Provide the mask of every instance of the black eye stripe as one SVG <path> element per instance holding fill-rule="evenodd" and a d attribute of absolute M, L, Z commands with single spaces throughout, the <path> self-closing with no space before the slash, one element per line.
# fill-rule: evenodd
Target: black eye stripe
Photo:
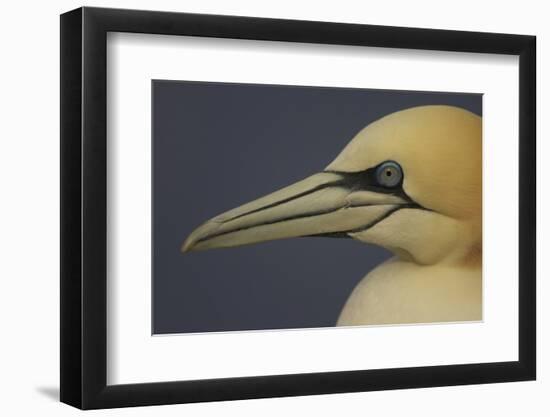
<path fill-rule="evenodd" d="M 340 185 L 353 191 L 358 190 L 364 190 L 394 195 L 400 197 L 409 202 L 414 202 L 404 191 L 403 186 L 404 174 L 399 164 L 394 161 L 385 161 L 380 164 L 362 171 L 351 172 L 332 170 L 325 170 L 324 172 L 340 175 L 342 178 L 338 181 Z M 384 186 L 380 181 L 379 177 L 380 172 L 385 172 L 380 169 L 386 165 L 384 164 L 391 164 L 391 166 L 398 169 L 401 174 L 393 186 Z"/>

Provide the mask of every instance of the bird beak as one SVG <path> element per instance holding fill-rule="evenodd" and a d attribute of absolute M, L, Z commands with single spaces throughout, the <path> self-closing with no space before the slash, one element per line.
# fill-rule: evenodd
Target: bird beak
<path fill-rule="evenodd" d="M 214 217 L 193 231 L 182 245 L 182 252 L 237 246 L 272 240 L 305 236 L 345 236 L 365 230 L 409 202 L 399 196 L 387 193 L 356 189 L 347 179 L 345 173 L 323 172 L 309 177 L 285 188 Z"/>

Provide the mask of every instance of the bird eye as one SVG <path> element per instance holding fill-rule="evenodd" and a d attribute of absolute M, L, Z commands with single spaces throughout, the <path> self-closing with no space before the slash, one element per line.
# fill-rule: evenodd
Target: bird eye
<path fill-rule="evenodd" d="M 378 166 L 376 173 L 376 178 L 379 184 L 384 187 L 392 188 L 400 184 L 403 177 L 403 173 L 401 168 L 399 164 L 395 162 L 391 161 L 386 161 Z"/>

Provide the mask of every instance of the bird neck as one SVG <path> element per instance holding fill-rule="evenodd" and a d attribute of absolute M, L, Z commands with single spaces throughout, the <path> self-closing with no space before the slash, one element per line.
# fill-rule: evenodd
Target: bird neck
<path fill-rule="evenodd" d="M 432 265 L 422 265 L 397 258 L 392 258 L 371 271 L 355 288 L 346 303 L 338 321 L 338 326 L 420 323 L 481 320 L 481 298 L 482 290 L 481 270 L 440 264 Z"/>
<path fill-rule="evenodd" d="M 446 245 L 424 245 L 424 243 L 416 245 L 405 245 L 398 247 L 394 247 L 383 245 L 384 247 L 394 253 L 395 257 L 401 261 L 416 264 L 420 266 L 433 266 L 437 265 L 471 269 L 481 268 L 482 260 L 482 246 L 481 241 L 470 241 L 465 239 L 455 241 Z"/>

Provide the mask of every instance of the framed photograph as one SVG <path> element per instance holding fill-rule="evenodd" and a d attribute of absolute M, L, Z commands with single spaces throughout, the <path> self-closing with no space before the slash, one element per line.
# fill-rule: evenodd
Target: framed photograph
<path fill-rule="evenodd" d="M 536 241 L 535 38 L 531 36 L 241 17 L 93 8 L 84 7 L 61 15 L 61 401 L 85 409 L 533 380 L 536 374 L 535 255 Z"/>

